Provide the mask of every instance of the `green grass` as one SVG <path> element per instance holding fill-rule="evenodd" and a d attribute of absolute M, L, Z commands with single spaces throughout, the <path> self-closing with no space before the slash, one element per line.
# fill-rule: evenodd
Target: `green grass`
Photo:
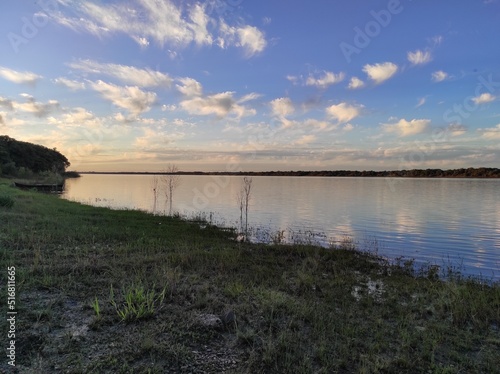
<path fill-rule="evenodd" d="M 446 279 L 438 279 L 436 266 L 431 266 L 415 271 L 410 260 L 393 265 L 373 254 L 358 252 L 350 242 L 328 249 L 305 245 L 272 245 L 241 243 L 230 240 L 234 233 L 208 225 L 204 228 L 178 218 L 153 216 L 137 211 L 115 211 L 81 205 L 48 195 L 11 188 L 8 180 L 0 180 L 0 194 L 15 202 L 9 209 L 0 208 L 0 262 L 3 283 L 8 266 L 16 266 L 18 364 L 27 371 L 85 373 L 106 372 L 141 373 L 186 372 L 285 373 L 415 373 L 500 373 L 500 286 L 451 272 Z M 223 316 L 229 311 L 234 312 L 235 322 L 213 327 L 200 324 L 200 316 L 212 315 Z M 6 300 L 6 290 L 1 287 L 0 298 Z M 4 317 L 0 322 L 3 333 L 7 327 Z M 0 364 L 0 371 L 7 371 L 3 360 Z"/>
<path fill-rule="evenodd" d="M 12 208 L 14 204 L 14 200 L 9 196 L 0 196 L 0 208 Z"/>

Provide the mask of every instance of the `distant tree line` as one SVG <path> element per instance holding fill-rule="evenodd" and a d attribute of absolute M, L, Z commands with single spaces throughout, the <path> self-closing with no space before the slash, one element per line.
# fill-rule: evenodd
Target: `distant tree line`
<path fill-rule="evenodd" d="M 38 174 L 47 172 L 63 174 L 70 163 L 67 158 L 55 149 L 50 149 L 43 146 L 27 142 L 19 141 L 4 135 L 0 137 L 0 175 L 11 176 L 23 176 L 31 174 Z"/>
<path fill-rule="evenodd" d="M 382 171 L 354 171 L 350 170 L 296 171 L 280 171 L 258 172 L 251 172 L 229 173 L 222 172 L 218 173 L 205 173 L 208 174 L 231 175 L 264 176 L 308 176 L 331 177 L 400 177 L 423 178 L 500 178 L 500 169 L 496 168 L 462 168 L 460 169 L 452 169 L 448 170 L 436 169 L 418 169 L 404 170 Z"/>
<path fill-rule="evenodd" d="M 423 178 L 500 178 L 500 169 L 496 168 L 483 168 L 465 168 L 445 170 L 439 169 L 416 169 L 404 170 L 382 171 L 354 171 L 350 170 L 296 171 L 276 171 L 254 172 L 209 172 L 195 171 L 191 172 L 185 171 L 178 171 L 174 173 L 164 172 L 80 172 L 83 174 L 120 174 L 153 175 L 151 174 L 164 175 L 172 174 L 181 175 L 222 175 L 245 176 L 307 176 L 330 177 L 400 177 Z"/>

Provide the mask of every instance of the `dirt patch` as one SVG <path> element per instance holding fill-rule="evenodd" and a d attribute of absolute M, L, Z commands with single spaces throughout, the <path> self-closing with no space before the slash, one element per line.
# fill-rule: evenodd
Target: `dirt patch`
<path fill-rule="evenodd" d="M 20 323 L 17 341 L 18 357 L 14 373 L 62 373 L 107 372 L 116 365 L 116 357 L 124 357 L 124 365 L 131 370 L 142 370 L 146 367 L 162 372 L 175 373 L 223 373 L 236 369 L 242 360 L 242 352 L 238 349 L 235 335 L 226 329 L 223 318 L 214 314 L 185 311 L 185 325 L 181 327 L 175 319 L 169 320 L 168 308 L 153 319 L 127 324 L 120 322 L 118 318 L 110 318 L 97 321 L 94 311 L 88 303 L 67 296 L 56 290 L 40 290 L 20 293 Z M 10 367 L 2 364 L 0 372 L 12 372 Z M 187 327 L 187 332 L 179 333 Z"/>

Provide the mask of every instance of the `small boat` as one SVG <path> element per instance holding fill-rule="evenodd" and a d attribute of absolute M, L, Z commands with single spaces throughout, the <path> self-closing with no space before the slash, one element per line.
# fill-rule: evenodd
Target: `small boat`
<path fill-rule="evenodd" d="M 30 184 L 26 183 L 14 182 L 16 187 L 23 189 L 36 189 L 37 191 L 48 192 L 63 192 L 64 190 L 64 183 L 48 184 L 42 184 L 36 183 Z"/>

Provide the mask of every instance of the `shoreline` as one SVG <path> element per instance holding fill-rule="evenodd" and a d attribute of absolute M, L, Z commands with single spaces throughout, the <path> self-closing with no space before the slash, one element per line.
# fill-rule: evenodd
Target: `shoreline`
<path fill-rule="evenodd" d="M 30 191 L 23 191 L 10 187 L 7 180 L 0 179 L 0 219 L 0 247 L 2 272 L 15 266 L 16 301 L 15 362 L 17 370 L 44 372 L 218 373 L 222 371 L 240 373 L 325 372 L 458 372 L 498 372 L 500 339 L 500 283 L 487 284 L 476 278 L 464 276 L 450 268 L 444 280 L 438 278 L 439 269 L 432 265 L 415 269 L 409 259 L 394 265 L 374 254 L 360 252 L 347 243 L 328 249 L 307 245 L 269 245 L 234 242 L 234 232 L 209 225 L 204 226 L 167 216 L 156 216 L 144 212 L 93 207 Z M 0 362 L 0 370 L 11 370 L 5 356 Z M 8 321 L 3 317 L 1 331 L 7 331 Z M 2 291 L 3 301 L 10 296 Z"/>

